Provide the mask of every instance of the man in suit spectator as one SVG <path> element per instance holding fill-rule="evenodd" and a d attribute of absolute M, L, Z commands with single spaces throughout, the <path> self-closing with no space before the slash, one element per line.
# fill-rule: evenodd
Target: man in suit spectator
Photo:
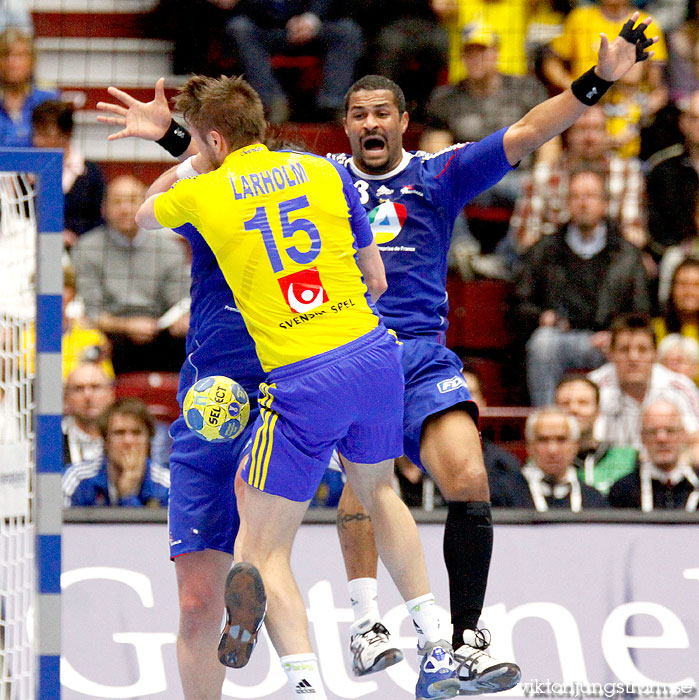
<path fill-rule="evenodd" d="M 520 508 L 532 508 L 544 513 L 550 509 L 565 509 L 575 513 L 585 509 L 605 508 L 607 504 L 605 497 L 592 487 L 580 482 L 573 462 L 578 450 L 580 432 L 576 419 L 562 408 L 550 407 L 538 410 L 529 416 L 525 425 L 528 459 L 521 472 L 511 478 L 507 489 L 492 497 L 493 505 Z"/>
<path fill-rule="evenodd" d="M 613 152 L 606 126 L 606 120 L 602 105 L 591 106 L 562 136 L 563 150 L 553 161 L 542 157 L 522 183 L 522 193 L 516 202 L 507 238 L 500 251 L 504 254 L 521 256 L 542 237 L 554 233 L 570 219 L 567 202 L 570 177 L 572 173 L 585 169 L 592 169 L 604 174 L 607 193 L 607 215 L 625 237 L 645 236 L 643 203 L 645 190 L 640 160 L 633 158 L 622 159 Z"/>
<path fill-rule="evenodd" d="M 144 403 L 137 398 L 125 398 L 117 401 L 101 415 L 98 426 L 104 442 L 104 457 L 72 466 L 64 473 L 62 481 L 65 506 L 101 506 L 158 507 L 167 505 L 170 481 L 169 470 L 150 461 L 150 442 L 155 432 L 155 424 Z"/>
<path fill-rule="evenodd" d="M 515 293 L 520 326 L 528 336 L 526 364 L 528 386 L 533 406 L 547 405 L 553 401 L 556 385 L 565 372 L 575 369 L 597 367 L 605 361 L 602 352 L 608 341 L 607 329 L 614 315 L 625 311 L 650 312 L 651 303 L 647 287 L 648 283 L 639 251 L 622 237 L 612 222 L 606 218 L 606 195 L 603 175 L 590 170 L 584 170 L 571 175 L 568 202 L 571 219 L 554 235 L 543 238 L 525 256 L 516 284 Z"/>
<path fill-rule="evenodd" d="M 686 459 L 688 441 L 679 406 L 669 400 L 661 399 L 647 404 L 642 412 L 641 435 L 644 449 L 639 468 L 615 483 L 608 494 L 612 507 L 641 509 L 644 513 L 658 509 L 684 509 L 688 511 L 696 511 L 699 504 L 699 476 Z"/>
<path fill-rule="evenodd" d="M 669 400 L 679 407 L 684 429 L 693 444 L 699 437 L 699 392 L 695 384 L 685 376 L 670 370 L 656 362 L 655 334 L 649 317 L 636 314 L 626 314 L 615 319 L 610 328 L 610 339 L 609 362 L 588 375 L 600 387 L 600 414 L 598 422 L 599 438 L 615 445 L 641 447 L 641 412 L 651 403 L 660 399 Z"/>

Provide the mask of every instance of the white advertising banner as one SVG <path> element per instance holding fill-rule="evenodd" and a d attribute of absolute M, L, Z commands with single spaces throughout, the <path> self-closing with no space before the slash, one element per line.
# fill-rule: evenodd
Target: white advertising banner
<path fill-rule="evenodd" d="M 548 524 L 496 526 L 495 548 L 482 624 L 492 632 L 494 654 L 517 660 L 523 670 L 522 684 L 500 697 L 694 697 L 699 679 L 699 527 L 695 525 L 656 525 Z M 63 654 L 61 672 L 64 700 L 104 698 L 182 700 L 175 650 L 178 612 L 174 567 L 168 560 L 167 531 L 165 525 L 66 524 L 63 542 Z M 344 571 L 334 525 L 303 525 L 294 548 L 293 566 L 308 609 L 312 642 L 318 654 L 329 699 L 372 698 L 400 700 L 413 698 L 417 673 L 416 638 L 406 611 L 385 571 L 380 572 L 380 606 L 397 645 L 405 649 L 406 660 L 387 671 L 360 679 L 351 676 L 347 635 L 351 618 Z M 286 679 L 265 635 L 246 669 L 228 671 L 222 698 L 289 700 Z M 448 585 L 442 557 L 442 525 L 419 526 L 434 592 L 442 606 L 448 608 Z"/>

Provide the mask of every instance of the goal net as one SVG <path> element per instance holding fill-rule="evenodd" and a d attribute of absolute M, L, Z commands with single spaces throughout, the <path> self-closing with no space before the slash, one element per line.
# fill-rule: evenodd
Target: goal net
<path fill-rule="evenodd" d="M 60 484 L 62 457 L 60 421 L 62 409 L 61 340 L 62 241 L 63 197 L 61 185 L 62 153 L 56 150 L 0 149 L 0 700 L 60 700 L 60 594 L 62 502 Z"/>
<path fill-rule="evenodd" d="M 33 189 L 27 175 L 0 171 L 0 340 L 0 663 L 0 700 L 30 700 L 34 699 L 34 653 L 32 624 L 36 585 L 32 507 L 34 477 L 32 380 L 34 371 L 35 273 L 37 227 L 35 217 Z"/>

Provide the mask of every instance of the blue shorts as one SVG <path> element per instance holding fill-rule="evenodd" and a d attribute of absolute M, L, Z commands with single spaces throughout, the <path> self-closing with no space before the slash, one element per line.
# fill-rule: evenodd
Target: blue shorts
<path fill-rule="evenodd" d="M 403 339 L 403 352 L 402 363 L 405 382 L 404 435 L 405 454 L 415 464 L 424 470 L 420 457 L 420 443 L 424 421 L 432 415 L 466 402 L 463 408 L 468 411 L 477 425 L 478 417 L 478 410 L 461 372 L 463 363 L 455 353 L 434 341 L 426 339 Z"/>
<path fill-rule="evenodd" d="M 233 554 L 235 540 L 240 525 L 234 489 L 235 474 L 246 444 L 250 442 L 252 429 L 259 412 L 256 400 L 259 382 L 265 377 L 260 367 L 259 372 L 242 370 L 240 365 L 220 358 L 215 362 L 199 362 L 190 355 L 181 372 L 178 398 L 180 405 L 187 390 L 197 379 L 212 375 L 224 375 L 235 379 L 247 390 L 250 399 L 251 409 L 249 423 L 238 437 L 228 442 L 212 443 L 200 439 L 189 429 L 181 416 L 172 424 L 170 431 L 173 441 L 170 463 L 171 481 L 168 514 L 170 549 L 171 558 L 187 553 L 211 549 Z"/>
<path fill-rule="evenodd" d="M 400 365 L 401 345 L 380 326 L 369 333 L 345 345 L 312 358 L 273 370 L 260 388 L 260 414 L 255 423 L 251 457 L 241 472 L 242 479 L 261 491 L 299 502 L 310 500 L 315 493 L 335 449 L 353 462 L 374 463 L 400 456 L 403 452 L 403 378 Z"/>

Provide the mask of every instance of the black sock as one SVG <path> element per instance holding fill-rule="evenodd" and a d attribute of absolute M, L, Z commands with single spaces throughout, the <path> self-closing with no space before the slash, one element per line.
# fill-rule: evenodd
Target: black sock
<path fill-rule="evenodd" d="M 463 644 L 463 630 L 475 628 L 481 613 L 484 600 L 493 544 L 492 516 L 489 501 L 474 501 L 472 502 L 449 502 L 443 544 L 444 558 L 449 578 L 451 615 L 453 627 L 453 644 L 456 649 Z"/>

